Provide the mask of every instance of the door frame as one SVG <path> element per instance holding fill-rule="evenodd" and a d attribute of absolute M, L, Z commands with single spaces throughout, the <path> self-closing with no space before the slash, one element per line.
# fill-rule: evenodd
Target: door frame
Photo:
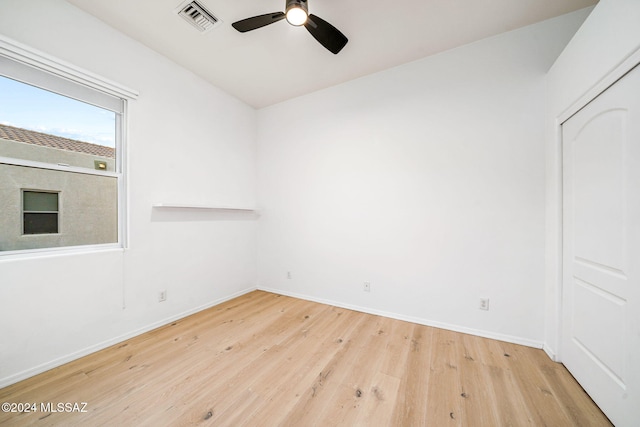
<path fill-rule="evenodd" d="M 629 55 L 588 90 L 577 100 L 555 118 L 554 126 L 556 167 L 554 173 L 557 184 L 555 197 L 556 205 L 555 219 L 557 226 L 553 237 L 556 254 L 554 276 L 556 285 L 555 290 L 555 299 L 556 309 L 554 313 L 556 339 L 554 343 L 554 349 L 549 348 L 545 340 L 543 349 L 553 361 L 562 362 L 563 323 L 563 294 L 564 286 L 563 271 L 564 267 L 563 252 L 564 248 L 563 235 L 564 231 L 563 216 L 564 195 L 563 182 L 564 167 L 563 162 L 564 145 L 562 135 L 562 125 L 587 105 L 637 66 L 640 66 L 640 46 L 633 53 Z"/>

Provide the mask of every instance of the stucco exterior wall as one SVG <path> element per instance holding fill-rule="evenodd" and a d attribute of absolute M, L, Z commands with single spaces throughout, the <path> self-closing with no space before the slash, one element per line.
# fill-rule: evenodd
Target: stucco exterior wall
<path fill-rule="evenodd" d="M 117 242 L 118 230 L 117 178 L 4 164 L 0 164 L 0 251 L 111 243 Z M 57 234 L 45 234 L 23 235 L 22 190 L 50 191 L 59 193 L 59 229 Z M 0 156 L 42 161 L 50 163 L 63 163 L 94 169 L 94 160 L 107 161 L 109 171 L 114 169 L 114 159 L 26 144 L 12 141 L 0 140 Z"/>
<path fill-rule="evenodd" d="M 94 160 L 103 161 L 107 163 L 106 171 L 115 171 L 115 159 L 101 156 L 46 147 L 20 142 L 3 139 L 0 139 L 0 156 L 55 164 L 60 163 L 85 168 L 94 169 Z"/>

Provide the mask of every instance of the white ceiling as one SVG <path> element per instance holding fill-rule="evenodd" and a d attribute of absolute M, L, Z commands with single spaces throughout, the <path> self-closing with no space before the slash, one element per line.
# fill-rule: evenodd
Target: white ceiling
<path fill-rule="evenodd" d="M 283 21 L 246 33 L 240 33 L 231 27 L 231 23 L 252 16 L 284 10 L 285 0 L 197 0 L 224 23 L 203 35 L 177 15 L 176 9 L 184 0 L 67 0 L 75 5 L 190 70 L 230 94 L 256 108 L 260 108 L 475 41 L 484 38 L 593 5 L 598 0 L 409 0 L 393 2 L 389 0 L 309 0 L 309 11 L 335 26 L 349 38 L 349 44 L 336 56 L 323 47 L 302 27 L 294 27 Z"/>

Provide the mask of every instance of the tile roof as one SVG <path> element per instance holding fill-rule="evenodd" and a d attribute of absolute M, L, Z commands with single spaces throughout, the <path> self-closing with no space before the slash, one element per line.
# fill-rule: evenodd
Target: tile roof
<path fill-rule="evenodd" d="M 90 143 L 71 139 L 48 134 L 29 130 L 6 125 L 0 123 L 0 138 L 20 142 L 47 147 L 88 154 L 111 158 L 115 158 L 115 149 L 113 148 Z"/>

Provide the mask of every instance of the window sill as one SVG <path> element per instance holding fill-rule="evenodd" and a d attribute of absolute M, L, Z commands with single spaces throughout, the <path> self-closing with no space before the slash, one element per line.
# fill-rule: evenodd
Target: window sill
<path fill-rule="evenodd" d="M 54 248 L 31 249 L 4 251 L 0 251 L 0 262 L 12 260 L 18 260 L 64 256 L 86 255 L 98 253 L 117 252 L 123 253 L 125 249 L 121 244 L 106 244 L 104 245 L 94 245 L 74 246 Z"/>

